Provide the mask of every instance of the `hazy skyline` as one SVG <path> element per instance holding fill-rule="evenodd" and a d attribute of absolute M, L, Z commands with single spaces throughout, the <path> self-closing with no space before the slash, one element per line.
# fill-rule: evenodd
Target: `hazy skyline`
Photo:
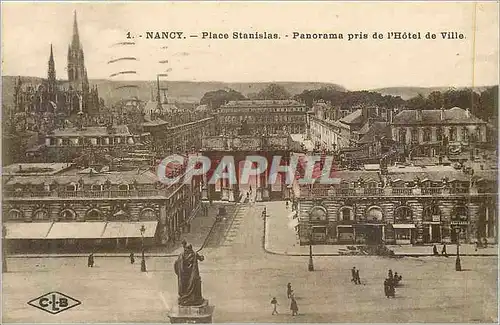
<path fill-rule="evenodd" d="M 168 80 L 240 82 L 270 82 L 274 81 L 329 82 L 338 84 L 352 90 L 402 86 L 425 87 L 466 87 L 498 84 L 498 3 L 492 2 L 475 4 L 466 2 L 452 3 L 303 3 L 299 2 L 279 3 L 240 2 L 224 3 L 217 2 L 133 3 L 4 3 L 2 5 L 2 75 L 46 77 L 50 45 L 53 44 L 57 78 L 66 79 L 67 48 L 72 39 L 73 11 L 77 10 L 80 39 L 85 53 L 85 62 L 90 79 L 108 79 L 111 74 L 122 69 L 107 61 L 124 55 L 137 57 L 140 61 L 127 63 L 123 69 L 138 71 L 138 75 L 128 79 L 153 80 L 157 74 L 170 69 Z M 136 37 L 136 45 L 125 50 L 112 44 L 127 41 L 126 32 L 145 35 L 146 31 L 182 31 L 186 34 L 199 34 L 203 31 L 224 32 L 268 32 L 281 34 L 280 40 L 203 40 L 198 37 L 178 40 L 148 40 Z M 366 32 L 370 40 L 294 40 L 283 35 L 291 35 L 294 31 L 301 32 L 353 33 Z M 388 31 L 420 31 L 422 36 L 428 31 L 439 34 L 437 40 L 374 40 L 370 37 L 376 30 L 386 36 Z M 439 33 L 443 31 L 456 31 L 465 34 L 466 40 L 442 40 Z M 169 64 L 158 64 L 159 60 L 169 59 Z M 474 34 L 474 8 L 476 8 L 476 21 Z"/>

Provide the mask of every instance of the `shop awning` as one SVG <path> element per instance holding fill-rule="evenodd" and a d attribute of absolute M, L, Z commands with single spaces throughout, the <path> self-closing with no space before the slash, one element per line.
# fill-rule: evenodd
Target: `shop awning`
<path fill-rule="evenodd" d="M 45 239 L 50 230 L 53 223 L 51 222 L 46 222 L 20 223 L 12 223 L 8 222 L 4 223 L 6 230 L 6 239 Z"/>
<path fill-rule="evenodd" d="M 415 224 L 393 224 L 393 228 L 398 229 L 412 229 L 416 228 Z"/>
<path fill-rule="evenodd" d="M 140 230 L 143 225 L 145 229 L 144 234 L 144 238 L 150 238 L 155 236 L 158 221 L 146 221 L 142 222 L 108 222 L 104 231 L 101 238 L 141 238 L 141 232 Z"/>
<path fill-rule="evenodd" d="M 49 239 L 97 239 L 101 238 L 105 228 L 106 224 L 105 222 L 56 222 L 52 227 L 46 238 Z"/>

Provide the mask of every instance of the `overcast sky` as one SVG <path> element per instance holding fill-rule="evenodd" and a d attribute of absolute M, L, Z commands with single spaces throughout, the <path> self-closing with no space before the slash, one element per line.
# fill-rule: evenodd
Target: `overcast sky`
<path fill-rule="evenodd" d="M 351 89 L 364 89 L 397 86 L 477 86 L 498 84 L 498 5 L 494 2 L 476 4 L 467 2 L 453 3 L 302 3 L 298 2 L 280 3 L 239 2 L 225 3 L 216 2 L 202 3 L 4 3 L 2 7 L 2 74 L 46 77 L 50 43 L 54 46 L 57 78 L 66 79 L 67 50 L 72 34 L 73 10 L 77 11 L 81 42 L 85 53 L 85 61 L 89 78 L 106 78 L 122 69 L 138 71 L 136 79 L 151 80 L 160 72 L 171 69 L 169 80 L 245 82 L 262 81 L 288 81 L 333 82 Z M 278 33 L 282 38 L 278 40 L 203 40 L 197 37 L 178 40 L 147 40 L 137 35 L 145 35 L 147 31 L 182 31 L 187 35 L 207 31 L 232 33 L 233 31 Z M 291 40 L 294 31 L 300 32 L 353 33 L 368 33 L 368 40 Z M 420 31 L 422 36 L 428 31 L 438 34 L 436 40 L 372 40 L 371 36 L 375 30 L 387 36 L 388 31 Z M 441 31 L 455 31 L 465 34 L 466 40 L 441 40 Z M 138 57 L 138 62 L 129 62 L 123 67 L 107 62 L 122 55 Z M 125 41 L 127 31 L 136 36 L 136 45 L 125 48 L 112 44 Z M 159 64 L 159 60 L 169 60 L 169 64 Z M 474 10 L 477 19 L 474 25 Z"/>

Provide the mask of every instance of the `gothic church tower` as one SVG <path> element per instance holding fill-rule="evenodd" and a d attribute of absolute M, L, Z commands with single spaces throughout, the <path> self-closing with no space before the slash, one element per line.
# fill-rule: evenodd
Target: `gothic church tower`
<path fill-rule="evenodd" d="M 87 73 L 84 63 L 84 53 L 80 41 L 77 22 L 77 16 L 75 10 L 74 15 L 73 32 L 72 41 L 68 48 L 68 62 L 67 66 L 68 76 L 68 80 L 72 88 L 79 91 L 88 92 L 89 88 Z"/>

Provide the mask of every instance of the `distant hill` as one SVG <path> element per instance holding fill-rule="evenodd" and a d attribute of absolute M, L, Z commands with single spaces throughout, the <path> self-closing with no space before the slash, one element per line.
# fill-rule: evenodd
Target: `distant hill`
<path fill-rule="evenodd" d="M 389 87 L 387 88 L 383 88 L 373 89 L 369 91 L 377 92 L 384 95 L 400 96 L 402 99 L 407 100 L 420 94 L 426 98 L 431 92 L 436 91 L 444 92 L 454 87 Z M 484 86 L 480 87 L 475 87 L 475 92 L 481 92 L 490 87 L 491 86 Z M 458 87 L 457 89 L 463 89 L 466 87 Z"/>
<path fill-rule="evenodd" d="M 161 87 L 168 87 L 168 98 L 173 101 L 193 103 L 198 102 L 206 92 L 229 88 L 236 90 L 246 96 L 251 93 L 257 93 L 272 82 L 252 83 L 230 83 L 210 81 L 206 82 L 176 81 L 161 81 Z M 125 97 L 136 95 L 142 100 L 149 100 L 152 95 L 152 89 L 156 95 L 156 83 L 153 81 L 117 81 L 98 79 L 90 80 L 91 85 L 97 85 L 100 96 L 104 99 L 107 104 L 113 103 Z M 331 87 L 341 91 L 345 91 L 344 87 L 330 83 L 287 82 L 286 82 L 274 82 L 283 86 L 293 95 L 298 94 L 307 89 L 315 89 L 323 87 Z M 2 76 L 2 87 L 4 99 L 4 104 L 12 105 L 15 81 L 18 77 L 10 76 Z M 42 78 L 34 77 L 21 77 L 23 83 L 31 83 L 35 85 L 41 83 Z M 126 87 L 118 89 L 123 86 L 136 86 L 137 88 Z"/>

